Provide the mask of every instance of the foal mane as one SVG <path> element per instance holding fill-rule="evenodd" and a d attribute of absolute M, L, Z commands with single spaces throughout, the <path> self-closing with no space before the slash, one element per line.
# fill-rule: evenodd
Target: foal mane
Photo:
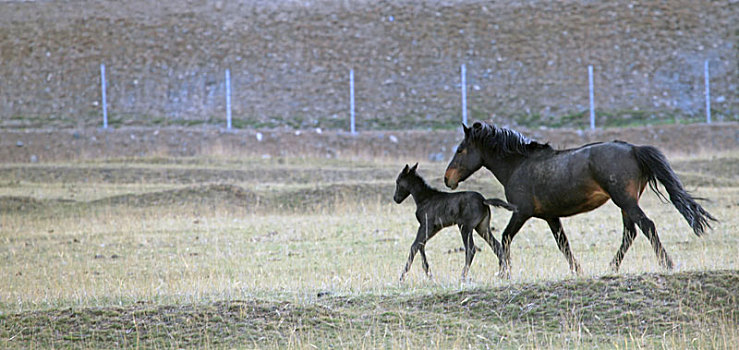
<path fill-rule="evenodd" d="M 514 155 L 528 156 L 533 152 L 541 150 L 554 150 L 547 142 L 543 144 L 536 141 L 532 140 L 515 130 L 496 126 L 485 123 L 476 122 L 470 130 L 469 137 L 471 141 L 476 143 L 481 146 L 486 150 L 492 150 L 503 156 Z"/>
<path fill-rule="evenodd" d="M 412 179 L 423 191 L 427 191 L 429 190 L 434 191 L 438 191 L 438 190 L 429 185 L 422 176 L 419 175 L 416 171 L 412 171 L 412 172 L 405 174 L 406 177 Z"/>

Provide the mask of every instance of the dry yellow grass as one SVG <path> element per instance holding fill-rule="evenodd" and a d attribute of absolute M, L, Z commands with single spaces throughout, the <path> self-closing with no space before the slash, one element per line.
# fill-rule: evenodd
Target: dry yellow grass
<path fill-rule="evenodd" d="M 448 252 L 462 246 L 457 229 L 449 228 L 429 243 L 428 251 L 434 279 L 428 282 L 415 265 L 406 284 L 398 285 L 396 281 L 416 229 L 412 203 L 394 205 L 386 194 L 355 200 L 327 196 L 325 205 L 309 212 L 269 210 L 258 213 L 228 206 L 204 208 L 186 204 L 163 207 L 132 208 L 127 206 L 65 208 L 50 216 L 18 213 L 1 215 L 3 248 L 8 255 L 3 271 L 4 279 L 12 282 L 0 288 L 5 305 L 34 305 L 53 304 L 92 305 L 110 300 L 136 300 L 162 297 L 185 301 L 275 292 L 298 295 L 326 290 L 336 293 L 378 291 L 389 288 L 457 287 L 463 258 L 461 253 Z M 677 270 L 737 269 L 738 255 L 736 209 L 737 188 L 700 188 L 695 194 L 713 200 L 704 206 L 723 221 L 704 238 L 696 238 L 671 204 L 660 203 L 653 194 L 647 193 L 642 201 L 645 211 L 656 223 L 661 239 L 676 262 Z M 610 203 L 595 211 L 563 220 L 574 252 L 589 277 L 608 274 L 608 263 L 620 244 L 621 233 L 620 212 Z M 567 266 L 545 224 L 532 218 L 515 238 L 512 248 L 514 283 L 570 278 Z M 78 184 L 35 184 L 1 189 L 4 194 L 27 195 L 38 199 L 55 198 L 91 200 L 115 194 L 151 192 L 176 187 L 168 184 L 116 184 L 87 186 Z M 622 273 L 660 272 L 660 268 L 647 241 L 640 235 L 624 261 Z M 497 286 L 510 283 L 496 279 L 497 259 L 479 242 L 485 251 L 476 258 L 471 272 L 473 284 Z M 508 212 L 493 210 L 493 226 L 501 230 L 507 222 Z M 481 174 L 471 181 L 471 189 L 486 187 L 489 174 Z M 302 187 L 288 184 L 270 188 L 279 191 Z M 439 165 L 425 168 L 425 173 L 438 172 Z"/>
<path fill-rule="evenodd" d="M 404 284 L 397 281 L 416 230 L 413 203 L 394 204 L 391 200 L 394 177 L 353 182 L 325 175 L 333 171 L 365 169 L 355 175 L 362 178 L 373 172 L 395 173 L 399 164 L 334 162 L 320 171 L 307 171 L 305 176 L 318 176 L 328 182 L 314 185 L 301 178 L 251 186 L 247 182 L 238 183 L 270 201 L 258 209 L 240 206 L 219 197 L 203 203 L 178 202 L 178 197 L 162 206 L 152 203 L 136 206 L 94 200 L 124 194 L 161 193 L 190 186 L 159 179 L 138 184 L 96 183 L 30 183 L 14 178 L 0 188 L 0 197 L 25 196 L 37 200 L 36 207 L 0 212 L 0 280 L 0 315 L 69 308 L 134 307 L 138 304 L 184 305 L 243 300 L 272 300 L 310 307 L 321 296 L 368 299 L 385 296 L 411 298 L 491 288 L 517 288 L 523 285 L 567 281 L 575 282 L 545 223 L 532 219 L 512 241 L 512 280 L 497 279 L 498 260 L 478 237 L 477 245 L 483 248 L 472 265 L 469 283 L 459 281 L 464 255 L 454 250 L 462 246 L 457 228 L 449 228 L 430 241 L 427 250 L 434 279 L 426 279 L 417 260 Z M 695 195 L 711 199 L 703 206 L 722 221 L 705 237 L 697 239 L 671 204 L 662 203 L 650 192 L 641 200 L 645 213 L 654 220 L 663 244 L 677 265 L 673 273 L 739 269 L 739 220 L 738 209 L 739 187 L 690 187 Z M 585 278 L 609 275 L 608 266 L 621 241 L 621 223 L 619 210 L 610 203 L 595 211 L 562 220 L 574 252 L 585 272 Z M 402 321 L 388 338 L 378 338 L 379 329 L 372 330 L 373 337 L 361 337 L 357 328 L 340 334 L 350 347 L 402 346 L 461 347 L 478 334 L 475 322 L 459 318 L 473 328 L 445 328 L 443 319 L 431 332 L 437 339 L 422 339 Z M 555 332 L 520 332 L 520 323 L 496 324 L 500 329 L 517 329 L 514 339 L 522 343 L 563 345 L 563 329 L 582 345 L 604 340 L 583 330 L 582 311 L 563 307 L 558 317 L 561 327 Z M 624 260 L 620 274 L 628 276 L 662 272 L 648 241 L 640 234 Z M 736 320 L 723 312 L 720 320 L 706 314 L 707 324 L 718 325 L 701 344 L 726 344 L 737 339 Z M 265 346 L 306 348 L 320 340 L 320 333 L 297 332 L 254 344 Z M 480 190 L 488 196 L 503 196 L 490 174 L 479 173 L 464 184 L 469 189 Z M 665 332 L 663 343 L 677 347 L 692 343 L 694 332 Z M 209 168 L 229 170 L 241 167 L 269 168 L 276 165 L 242 159 L 236 163 L 210 164 Z M 650 344 L 656 339 L 639 340 L 639 334 L 630 332 L 618 334 L 611 346 Z M 444 164 L 422 164 L 420 171 L 437 188 Z M 498 237 L 510 213 L 494 209 L 492 222 Z M 305 194 L 307 188 L 311 195 L 290 205 L 283 194 Z M 330 192 L 332 185 L 348 185 L 349 195 Z M 312 167 L 309 161 L 289 166 L 304 170 Z M 196 169 L 199 165 L 196 159 L 191 165 L 174 167 Z M 370 325 L 387 327 L 386 320 Z"/>

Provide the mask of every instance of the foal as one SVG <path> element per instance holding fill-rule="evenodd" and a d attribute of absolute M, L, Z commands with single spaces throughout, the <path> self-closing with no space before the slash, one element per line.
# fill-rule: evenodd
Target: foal
<path fill-rule="evenodd" d="M 439 191 L 429 186 L 416 172 L 418 162 L 412 168 L 406 165 L 397 178 L 394 199 L 396 203 L 400 203 L 411 194 L 416 204 L 416 217 L 420 225 L 415 239 L 410 249 L 410 254 L 400 278 L 401 282 L 409 270 L 414 259 L 416 252 L 420 251 L 424 270 L 427 276 L 431 277 L 425 251 L 425 243 L 443 228 L 456 224 L 460 229 L 466 253 L 465 265 L 462 272 L 462 279 L 465 279 L 476 250 L 474 245 L 472 233 L 473 228 L 486 241 L 498 256 L 500 249 L 500 244 L 493 236 L 490 230 L 490 211 L 488 204 L 516 212 L 516 207 L 500 199 L 485 199 L 479 192 L 463 191 L 450 193 Z"/>

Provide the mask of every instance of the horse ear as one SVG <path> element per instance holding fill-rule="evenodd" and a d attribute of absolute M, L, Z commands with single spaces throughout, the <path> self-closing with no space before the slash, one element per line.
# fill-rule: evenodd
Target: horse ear
<path fill-rule="evenodd" d="M 403 174 L 407 174 L 409 171 L 409 166 L 410 165 L 406 164 L 401 173 Z"/>
<path fill-rule="evenodd" d="M 410 172 L 415 172 L 418 166 L 418 163 L 417 163 L 412 167 L 410 168 Z"/>
<path fill-rule="evenodd" d="M 463 122 L 462 125 L 465 136 L 469 135 L 470 129 L 471 128 L 467 127 Z"/>

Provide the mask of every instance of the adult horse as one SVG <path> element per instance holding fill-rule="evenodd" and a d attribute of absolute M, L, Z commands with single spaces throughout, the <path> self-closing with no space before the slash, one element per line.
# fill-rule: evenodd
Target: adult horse
<path fill-rule="evenodd" d="M 479 122 L 475 122 L 471 128 L 463 125 L 465 135 L 447 169 L 444 178 L 445 185 L 452 189 L 482 167 L 488 168 L 504 187 L 507 201 L 517 207 L 502 234 L 500 251 L 496 252 L 500 262 L 500 276 L 510 278 L 510 245 L 513 238 L 527 220 L 533 217 L 546 220 L 560 249 L 567 260 L 571 271 L 580 275 L 581 268 L 571 251 L 560 218 L 590 211 L 600 206 L 610 199 L 621 209 L 624 229 L 622 243 L 610 265 L 613 271 L 617 272 L 624 256 L 636 235 L 636 224 L 649 240 L 662 266 L 671 270 L 673 264 L 660 242 L 653 222 L 647 217 L 637 203 L 647 184 L 663 199 L 663 194 L 657 189 L 657 180 L 663 184 L 672 203 L 687 221 L 696 235 L 701 236 L 710 225 L 709 220 L 716 221 L 684 188 L 662 153 L 653 146 L 637 146 L 621 141 L 588 144 L 578 148 L 555 151 L 551 146 L 530 140 L 516 131 Z"/>

